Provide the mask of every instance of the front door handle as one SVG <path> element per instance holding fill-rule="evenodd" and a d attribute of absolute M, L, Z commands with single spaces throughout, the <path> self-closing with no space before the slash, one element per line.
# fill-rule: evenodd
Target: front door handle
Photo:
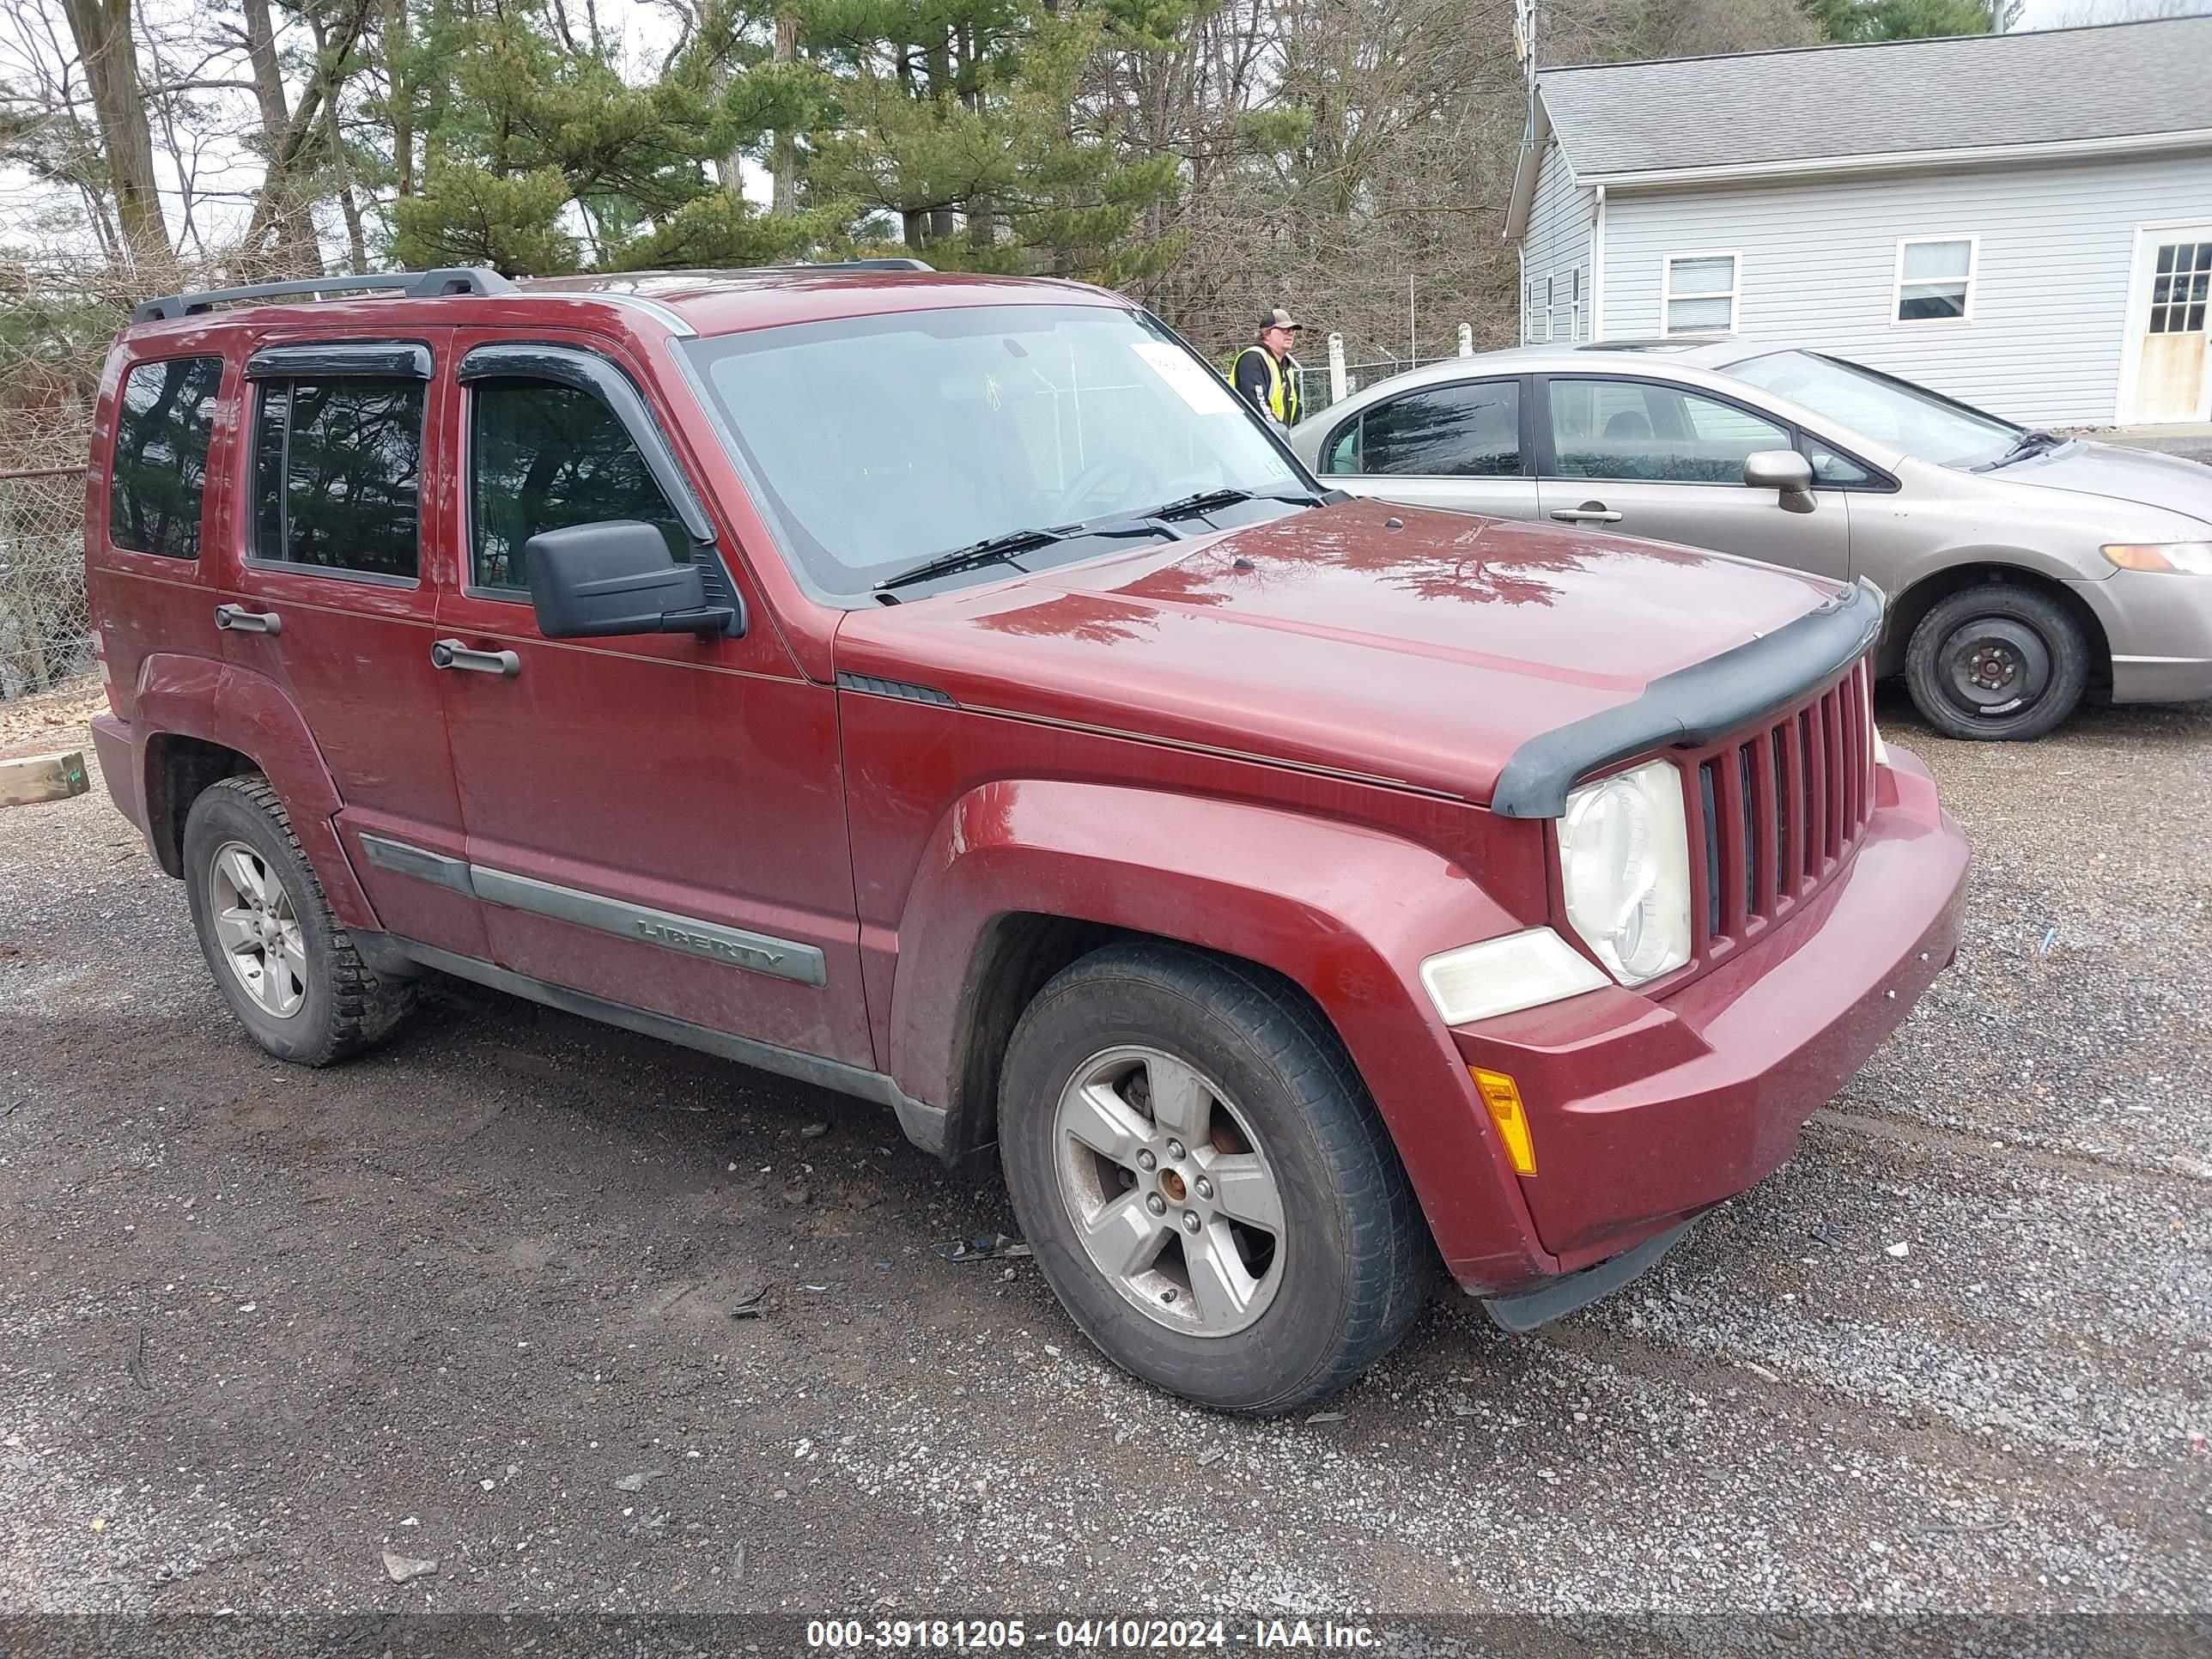
<path fill-rule="evenodd" d="M 521 665 L 520 656 L 513 650 L 482 651 L 467 647 L 458 639 L 444 639 L 434 641 L 429 653 L 434 666 L 441 670 L 459 670 L 513 678 L 519 674 Z"/>
<path fill-rule="evenodd" d="M 226 603 L 215 608 L 216 626 L 221 630 L 246 632 L 275 635 L 281 633 L 281 617 L 275 612 L 252 612 L 238 605 Z"/>
<path fill-rule="evenodd" d="M 1617 523 L 1624 517 L 1620 511 L 1607 509 L 1601 501 L 1585 501 L 1579 507 L 1554 509 L 1548 515 L 1556 520 L 1571 523 Z"/>

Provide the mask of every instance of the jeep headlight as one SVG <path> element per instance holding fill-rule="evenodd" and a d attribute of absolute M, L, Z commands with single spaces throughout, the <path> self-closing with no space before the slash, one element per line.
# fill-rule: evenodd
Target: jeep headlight
<path fill-rule="evenodd" d="M 1692 954 L 1691 892 L 1682 776 L 1673 763 L 1660 759 L 1578 788 L 1571 793 L 1558 827 L 1567 918 L 1583 939 L 1622 985 L 1638 985 L 1683 965 Z"/>

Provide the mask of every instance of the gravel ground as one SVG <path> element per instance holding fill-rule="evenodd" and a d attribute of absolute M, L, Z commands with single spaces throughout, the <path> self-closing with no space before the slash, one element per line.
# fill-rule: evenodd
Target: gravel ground
<path fill-rule="evenodd" d="M 1063 1612 L 1954 1610 L 2212 1615 L 2212 1068 L 2209 1065 L 2212 709 L 2093 711 L 2033 747 L 1950 744 L 1886 702 L 1884 727 L 1929 758 L 1978 852 L 1961 961 L 1810 1130 L 1789 1167 L 1705 1224 L 1653 1278 L 1535 1336 L 1508 1338 L 1455 1294 L 1438 1302 L 1400 1352 L 1318 1418 L 1266 1425 L 1216 1419 L 1145 1389 L 1097 1359 L 1025 1262 L 950 1265 L 931 1246 L 1012 1222 L 994 1177 L 945 1175 L 869 1108 L 466 988 L 446 988 L 407 1035 L 355 1064 L 309 1073 L 264 1059 L 226 1017 L 192 941 L 183 899 L 100 794 L 0 813 L 0 1611 L 1059 1611 Z M 404 1587 L 389 1580 L 384 1552 L 439 1563 Z M 1732 1646 L 1733 1620 L 1668 1651 Z"/>

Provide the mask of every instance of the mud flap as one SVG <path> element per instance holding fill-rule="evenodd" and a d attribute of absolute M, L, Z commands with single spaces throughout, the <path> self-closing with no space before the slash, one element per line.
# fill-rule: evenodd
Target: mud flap
<path fill-rule="evenodd" d="M 1604 1297 L 1650 1270 L 1702 1218 L 1702 1214 L 1655 1237 L 1628 1251 L 1529 1290 L 1505 1296 L 1482 1298 L 1484 1305 L 1495 1324 L 1516 1334 L 1531 1331 Z"/>

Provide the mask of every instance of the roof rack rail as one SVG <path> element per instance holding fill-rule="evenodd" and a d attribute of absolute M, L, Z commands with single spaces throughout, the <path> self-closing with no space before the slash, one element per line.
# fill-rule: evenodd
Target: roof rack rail
<path fill-rule="evenodd" d="M 514 292 L 514 283 L 490 269 L 455 267 L 420 271 L 304 278 L 171 295 L 148 300 L 134 307 L 131 319 L 133 324 L 179 319 L 206 312 L 222 303 L 358 292 L 392 292 L 410 299 L 454 295 L 490 295 Z"/>
<path fill-rule="evenodd" d="M 936 268 L 923 260 L 909 257 L 888 257 L 817 262 L 792 266 L 770 268 L 791 270 L 892 270 L 933 272 Z"/>

